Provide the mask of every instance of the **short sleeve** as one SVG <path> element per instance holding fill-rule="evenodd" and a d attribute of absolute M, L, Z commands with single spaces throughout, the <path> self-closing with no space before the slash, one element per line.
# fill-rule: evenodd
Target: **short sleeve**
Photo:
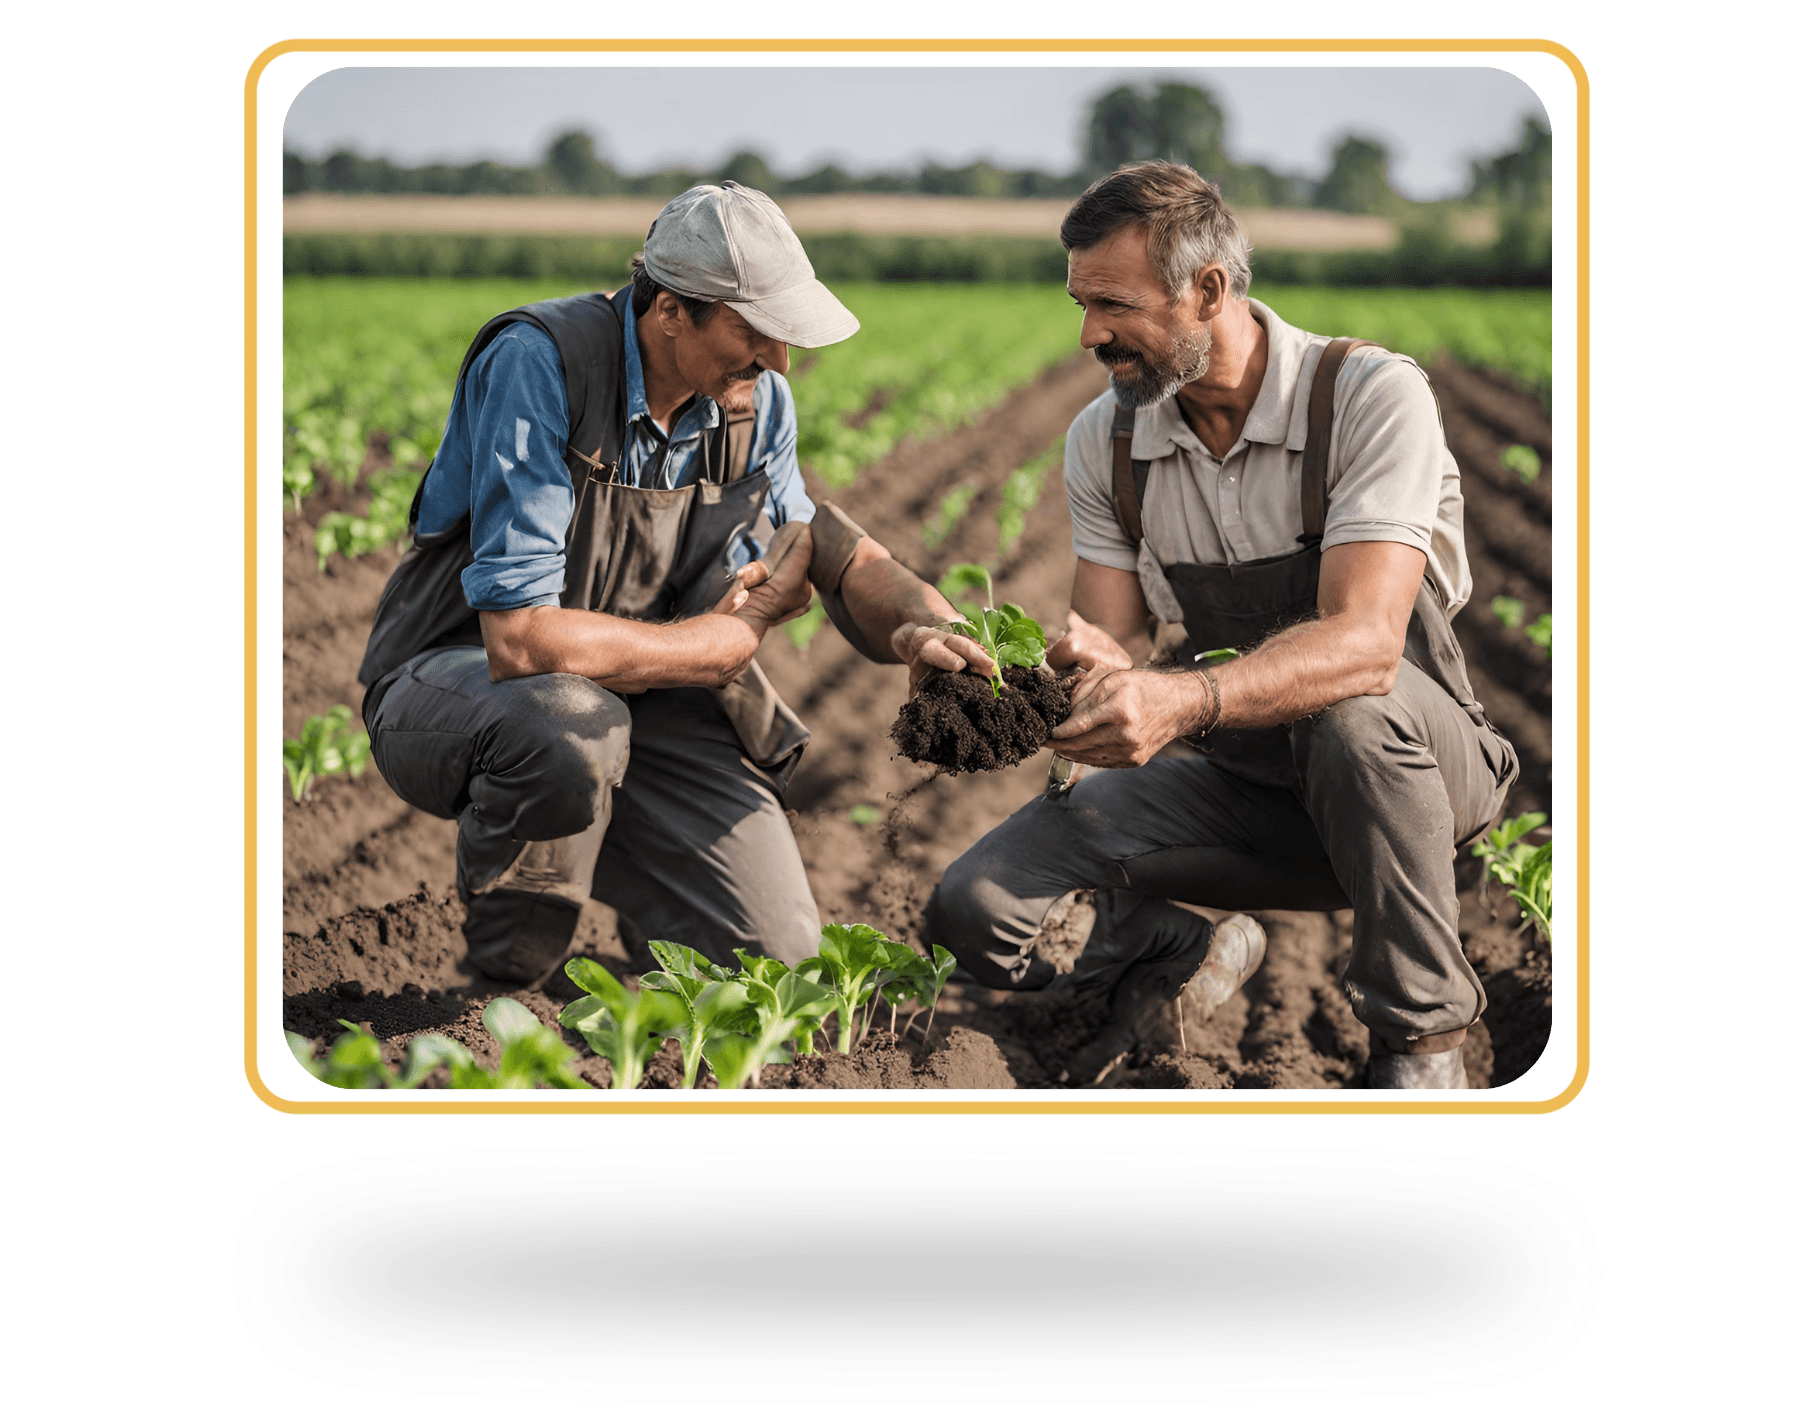
<path fill-rule="evenodd" d="M 778 527 L 789 521 L 810 522 L 816 510 L 806 491 L 797 458 L 797 417 L 791 389 L 782 374 L 766 370 L 757 380 L 751 470 L 762 469 L 768 474 L 771 487 L 764 509 L 772 525 Z"/>
<path fill-rule="evenodd" d="M 1413 546 L 1429 555 L 1439 514 L 1447 451 L 1434 397 L 1422 370 L 1408 358 L 1373 353 L 1348 359 L 1340 375 L 1323 548 L 1349 542 L 1392 541 Z"/>
<path fill-rule="evenodd" d="M 1079 557 L 1118 570 L 1136 572 L 1139 555 L 1119 523 L 1112 498 L 1112 453 L 1111 424 L 1114 402 L 1110 391 L 1095 399 L 1077 417 L 1065 438 L 1064 477 L 1072 524 L 1074 553 Z"/>

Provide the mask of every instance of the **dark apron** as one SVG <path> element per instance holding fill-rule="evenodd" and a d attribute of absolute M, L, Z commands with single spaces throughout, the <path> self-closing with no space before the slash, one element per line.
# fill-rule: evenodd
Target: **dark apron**
<path fill-rule="evenodd" d="M 1171 662 L 1194 670 L 1207 652 L 1228 648 L 1245 652 L 1292 625 L 1316 617 L 1326 506 L 1326 470 L 1333 423 L 1336 380 L 1346 354 L 1371 342 L 1340 338 L 1326 346 L 1311 381 L 1308 426 L 1302 466 L 1303 533 L 1294 552 L 1244 563 L 1215 565 L 1178 563 L 1161 568 L 1183 613 L 1186 639 Z M 1451 696 L 1477 725 L 1497 733 L 1474 696 L 1446 604 L 1429 572 L 1420 585 L 1408 627 L 1404 655 Z M 1222 729 L 1190 741 L 1225 769 L 1255 783 L 1291 789 L 1298 785 L 1288 726 Z M 1129 457 L 1136 412 L 1119 406 L 1113 423 L 1115 511 L 1134 547 L 1142 541 L 1141 504 L 1149 463 Z M 1517 769 L 1512 748 L 1501 739 L 1510 772 Z"/>
<path fill-rule="evenodd" d="M 707 612 L 723 597 L 736 568 L 756 555 L 748 540 L 761 522 L 770 484 L 766 471 L 747 472 L 752 426 L 750 416 L 724 417 L 701 447 L 701 481 L 679 489 L 640 489 L 618 481 L 625 426 L 622 317 L 630 316 L 629 288 L 610 298 L 596 294 L 531 305 L 499 316 L 483 327 L 465 357 L 458 378 L 506 324 L 525 320 L 552 335 L 563 363 L 571 427 L 564 457 L 576 499 L 565 541 L 563 608 L 596 610 L 628 619 L 662 623 Z M 479 619 L 462 592 L 461 572 L 474 561 L 467 516 L 442 533 L 417 534 L 384 589 L 358 679 L 365 685 L 364 716 L 371 717 L 392 673 L 427 648 L 482 644 Z M 737 680 L 714 693 L 752 761 L 785 781 L 811 735 L 753 661 Z M 412 504 L 409 525 L 416 528 L 424 476 Z"/>

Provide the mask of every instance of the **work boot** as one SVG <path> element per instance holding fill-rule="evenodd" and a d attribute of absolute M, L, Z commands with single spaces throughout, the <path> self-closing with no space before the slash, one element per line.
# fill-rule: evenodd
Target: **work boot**
<path fill-rule="evenodd" d="M 1200 1021 L 1207 1018 L 1251 977 L 1260 965 L 1266 951 L 1266 933 L 1248 914 L 1234 914 L 1213 925 L 1196 914 L 1187 913 L 1204 937 L 1177 954 L 1132 965 L 1120 979 L 1113 993 L 1107 1024 L 1068 1062 L 1068 1082 L 1078 1086 L 1095 1086 L 1105 1079 L 1139 1044 L 1147 1027 L 1171 1001 L 1184 1000 Z"/>
<path fill-rule="evenodd" d="M 529 986 L 555 970 L 568 950 L 580 917 L 580 908 L 540 894 L 502 890 L 481 894 L 468 901 L 464 931 L 468 946 L 467 967 L 495 980 L 522 986 Z"/>
<path fill-rule="evenodd" d="M 1468 1084 L 1460 1047 L 1439 1052 L 1397 1054 L 1385 1052 L 1378 1048 L 1371 1055 L 1368 1071 L 1368 1086 L 1372 1089 L 1468 1089 Z"/>

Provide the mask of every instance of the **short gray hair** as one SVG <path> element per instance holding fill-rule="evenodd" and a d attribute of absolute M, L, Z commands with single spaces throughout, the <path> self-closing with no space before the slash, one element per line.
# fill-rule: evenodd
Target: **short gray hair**
<path fill-rule="evenodd" d="M 1071 251 L 1092 248 L 1125 226 L 1140 225 L 1146 228 L 1149 256 L 1171 298 L 1182 297 L 1199 271 L 1211 262 L 1223 265 L 1232 297 L 1245 299 L 1251 282 L 1250 245 L 1218 187 L 1184 164 L 1158 160 L 1128 164 L 1095 181 L 1075 202 L 1062 222 L 1060 236 L 1063 246 Z"/>

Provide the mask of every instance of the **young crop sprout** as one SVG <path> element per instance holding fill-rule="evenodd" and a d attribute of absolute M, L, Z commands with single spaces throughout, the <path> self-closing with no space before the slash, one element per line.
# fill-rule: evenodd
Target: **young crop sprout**
<path fill-rule="evenodd" d="M 1001 676 L 1004 666 L 1035 667 L 1043 662 L 1047 644 L 1042 627 L 1015 604 L 1007 603 L 994 609 L 991 577 L 985 568 L 970 562 L 951 568 L 940 582 L 939 589 L 949 598 L 952 594 L 946 583 L 980 587 L 986 591 L 988 608 L 962 607 L 963 619 L 946 626 L 952 631 L 976 640 L 996 664 L 990 683 L 997 699 L 1005 685 Z"/>
<path fill-rule="evenodd" d="M 1544 650 L 1547 658 L 1551 656 L 1552 628 L 1552 614 L 1544 613 L 1525 629 L 1526 637 L 1533 643 Z"/>
<path fill-rule="evenodd" d="M 497 1070 L 481 1068 L 468 1048 L 445 1035 L 425 1034 L 410 1042 L 398 1072 L 386 1066 L 375 1037 L 348 1020 L 338 1020 L 347 1032 L 336 1039 L 323 1060 L 314 1055 L 313 1042 L 291 1031 L 284 1032 L 291 1051 L 307 1071 L 336 1088 L 416 1089 L 434 1069 L 447 1065 L 453 1089 L 527 1089 L 541 1087 L 579 1089 L 588 1086 L 569 1066 L 574 1051 L 518 1002 L 502 996 L 489 1002 L 482 1014 L 482 1023 L 501 1045 L 501 1059 Z"/>
<path fill-rule="evenodd" d="M 851 807 L 849 817 L 854 823 L 860 826 L 866 826 L 878 823 L 881 819 L 881 812 L 876 806 L 868 804 L 858 804 Z"/>
<path fill-rule="evenodd" d="M 1544 825 L 1548 816 L 1542 812 L 1530 812 L 1501 823 L 1471 846 L 1471 853 L 1483 861 L 1483 888 L 1490 878 L 1504 885 L 1519 907 L 1524 925 L 1535 926 L 1547 942 L 1551 942 L 1552 882 L 1552 843 L 1548 840 L 1540 846 L 1524 843 L 1524 837 Z"/>
<path fill-rule="evenodd" d="M 1524 483 L 1534 483 L 1541 473 L 1541 461 L 1539 455 L 1529 446 L 1516 444 L 1509 447 L 1502 456 L 1503 466 L 1517 474 Z"/>
<path fill-rule="evenodd" d="M 300 737 L 284 740 L 283 760 L 295 802 L 303 799 L 314 776 L 344 774 L 354 777 L 361 775 L 369 762 L 370 741 L 367 732 L 350 732 L 352 714 L 349 706 L 338 704 L 323 715 L 310 717 L 303 725 Z"/>
<path fill-rule="evenodd" d="M 893 978 L 880 986 L 881 997 L 890 1009 L 890 1035 L 893 1031 L 899 1005 L 912 1001 L 917 1005 L 900 1037 L 904 1038 L 920 1010 L 930 1011 L 924 1037 L 928 1041 L 937 999 L 956 963 L 951 953 L 942 946 L 933 945 L 931 958 L 924 957 L 908 948 L 900 947 L 906 954 L 905 958 L 897 958 Z"/>
<path fill-rule="evenodd" d="M 1490 611 L 1503 627 L 1516 629 L 1523 621 L 1525 606 L 1521 600 L 1507 595 L 1497 595 L 1490 601 Z"/>
<path fill-rule="evenodd" d="M 666 1036 L 686 1027 L 690 1012 L 678 996 L 647 986 L 632 994 L 596 961 L 578 956 L 565 963 L 565 972 L 587 995 L 566 1007 L 559 1017 L 561 1025 L 579 1031 L 593 1050 L 607 1058 L 612 1066 L 612 1089 L 634 1089 L 642 1082 L 648 1060 Z"/>
<path fill-rule="evenodd" d="M 926 547 L 934 550 L 942 546 L 968 511 L 979 489 L 978 483 L 968 482 L 952 488 L 940 499 L 934 514 L 921 528 L 921 540 Z"/>

